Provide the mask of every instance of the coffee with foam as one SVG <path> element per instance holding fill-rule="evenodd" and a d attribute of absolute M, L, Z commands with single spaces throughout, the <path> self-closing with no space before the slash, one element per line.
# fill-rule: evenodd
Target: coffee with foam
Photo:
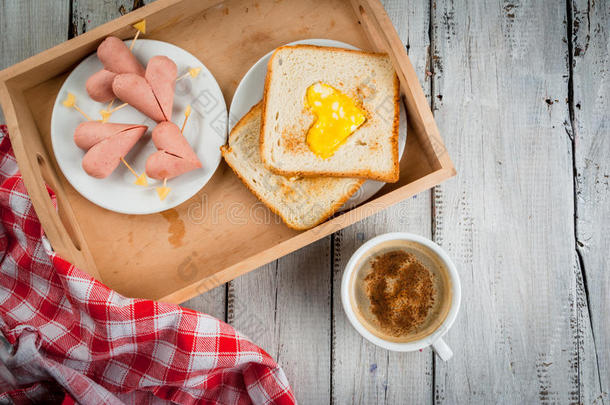
<path fill-rule="evenodd" d="M 390 342 L 405 343 L 418 340 L 430 335 L 439 328 L 446 318 L 451 307 L 452 295 L 451 281 L 448 270 L 443 262 L 436 253 L 427 247 L 412 241 L 402 240 L 390 240 L 375 246 L 364 253 L 355 266 L 349 282 L 349 293 L 351 305 L 358 320 L 363 326 L 377 337 Z M 372 278 L 379 279 L 380 275 L 375 262 L 379 263 L 379 259 L 394 253 L 403 252 L 407 254 L 401 257 L 416 258 L 416 270 L 421 273 L 418 282 L 424 277 L 433 288 L 426 288 L 426 292 L 429 296 L 429 302 L 420 296 L 416 297 L 423 303 L 418 312 L 420 316 L 416 319 L 411 319 L 412 327 L 404 328 L 388 327 L 387 319 L 400 319 L 404 315 L 400 313 L 391 313 L 398 308 L 410 305 L 408 293 L 420 294 L 421 284 L 414 291 L 410 287 L 416 288 L 410 284 L 402 291 L 396 291 L 399 273 L 394 272 L 380 283 L 375 284 L 375 288 L 383 287 L 387 290 L 394 290 L 391 294 L 398 292 L 398 306 L 392 305 L 380 309 L 380 305 L 386 305 L 385 300 L 380 302 L 379 297 L 374 297 L 374 307 L 371 302 L 371 282 Z M 387 311 L 387 317 L 380 317 L 380 310 Z M 403 283 L 414 279 L 407 277 L 401 277 Z M 413 271 L 406 268 L 399 271 Z M 425 275 L 421 272 L 430 272 Z"/>

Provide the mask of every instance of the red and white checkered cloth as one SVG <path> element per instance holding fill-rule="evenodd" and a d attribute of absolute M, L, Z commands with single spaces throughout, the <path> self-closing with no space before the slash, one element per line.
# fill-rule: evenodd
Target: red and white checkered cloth
<path fill-rule="evenodd" d="M 170 401 L 182 404 L 202 403 L 215 404 L 294 404 L 295 400 L 284 372 L 269 355 L 225 323 L 207 315 L 173 305 L 140 299 L 128 299 L 109 289 L 52 252 L 43 236 L 43 232 L 19 173 L 5 125 L 0 128 L 0 403 L 58 402 L 91 404 L 112 403 L 166 403 Z"/>

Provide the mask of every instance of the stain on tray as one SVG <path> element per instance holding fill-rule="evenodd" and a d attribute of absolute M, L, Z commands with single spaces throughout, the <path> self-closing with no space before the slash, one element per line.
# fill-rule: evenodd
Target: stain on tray
<path fill-rule="evenodd" d="M 168 231 L 168 240 L 173 247 L 179 247 L 183 245 L 183 238 L 185 234 L 185 227 L 184 223 L 180 218 L 178 213 L 175 209 L 171 209 L 166 211 L 161 212 L 161 215 L 167 220 L 169 224 Z"/>
<path fill-rule="evenodd" d="M 262 31 L 256 31 L 249 36 L 248 40 L 243 42 L 243 46 L 247 46 L 250 47 L 252 43 L 259 43 L 268 41 L 272 39 L 272 35 L 268 32 Z"/>

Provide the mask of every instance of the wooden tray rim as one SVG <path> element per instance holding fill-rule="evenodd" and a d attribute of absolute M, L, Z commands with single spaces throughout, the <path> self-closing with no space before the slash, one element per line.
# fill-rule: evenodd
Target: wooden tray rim
<path fill-rule="evenodd" d="M 128 28 L 137 21 L 181 3 L 186 0 L 158 0 L 152 3 L 0 71 L 0 103 L 4 111 L 14 152 L 26 187 L 46 235 L 56 253 L 65 258 L 97 279 L 103 281 L 60 181 L 49 163 L 48 151 L 44 148 L 34 156 L 27 152 L 21 127 L 38 132 L 38 140 L 42 142 L 40 134 L 33 124 L 29 109 L 18 110 L 19 99 L 24 97 L 23 92 L 34 85 L 41 83 L 62 72 L 52 70 L 44 77 L 34 83 L 29 82 L 19 85 L 16 80 L 37 68 L 51 64 L 58 58 L 77 51 L 81 52 L 108 35 L 126 36 Z M 431 145 L 430 151 L 438 161 L 438 168 L 429 174 L 369 201 L 313 228 L 298 234 L 274 246 L 249 257 L 245 260 L 202 278 L 163 297 L 159 301 L 180 303 L 256 268 L 283 256 L 399 202 L 419 192 L 424 191 L 455 175 L 456 171 L 446 150 L 420 83 L 397 33 L 379 0 L 349 0 L 372 45 L 381 50 L 388 52 L 399 76 L 404 100 L 409 113 L 417 115 L 420 132 L 426 134 Z M 57 197 L 57 206 L 63 208 L 63 221 L 46 191 L 46 183 L 53 189 Z M 205 0 L 198 4 L 203 7 L 210 7 L 222 3 L 214 0 Z M 66 228 L 65 220 L 72 227 L 72 235 Z M 27 117 L 19 117 L 20 112 Z"/>

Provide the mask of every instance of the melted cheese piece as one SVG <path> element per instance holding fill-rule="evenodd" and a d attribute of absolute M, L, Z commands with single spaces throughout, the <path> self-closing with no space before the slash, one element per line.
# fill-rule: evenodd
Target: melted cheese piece
<path fill-rule="evenodd" d="M 349 97 L 328 84 L 318 82 L 308 87 L 306 94 L 306 103 L 317 119 L 308 131 L 306 140 L 309 147 L 316 155 L 322 158 L 327 158 L 333 155 L 336 151 L 347 139 L 353 133 L 366 121 L 365 111 L 361 108 Z"/>
<path fill-rule="evenodd" d="M 135 180 L 134 184 L 140 186 L 146 186 L 148 185 L 147 178 L 144 172 L 141 175 L 137 176 L 136 180 Z"/>
<path fill-rule="evenodd" d="M 160 187 L 157 187 L 156 190 L 159 199 L 163 201 L 168 195 L 171 190 L 171 188 L 164 186 Z"/>
<path fill-rule="evenodd" d="M 199 74 L 202 68 L 200 67 L 196 68 L 190 68 L 188 72 L 188 73 L 192 78 L 196 78 Z"/>
<path fill-rule="evenodd" d="M 70 108 L 75 106 L 75 101 L 76 103 L 75 96 L 73 93 L 68 93 L 66 98 L 62 103 L 64 106 Z"/>
<path fill-rule="evenodd" d="M 99 112 L 102 118 L 101 122 L 104 123 L 108 122 L 109 119 L 112 114 L 112 112 L 107 110 L 100 110 Z"/>
<path fill-rule="evenodd" d="M 146 20 L 144 19 L 132 25 L 132 27 L 141 32 L 144 34 L 146 34 Z"/>

